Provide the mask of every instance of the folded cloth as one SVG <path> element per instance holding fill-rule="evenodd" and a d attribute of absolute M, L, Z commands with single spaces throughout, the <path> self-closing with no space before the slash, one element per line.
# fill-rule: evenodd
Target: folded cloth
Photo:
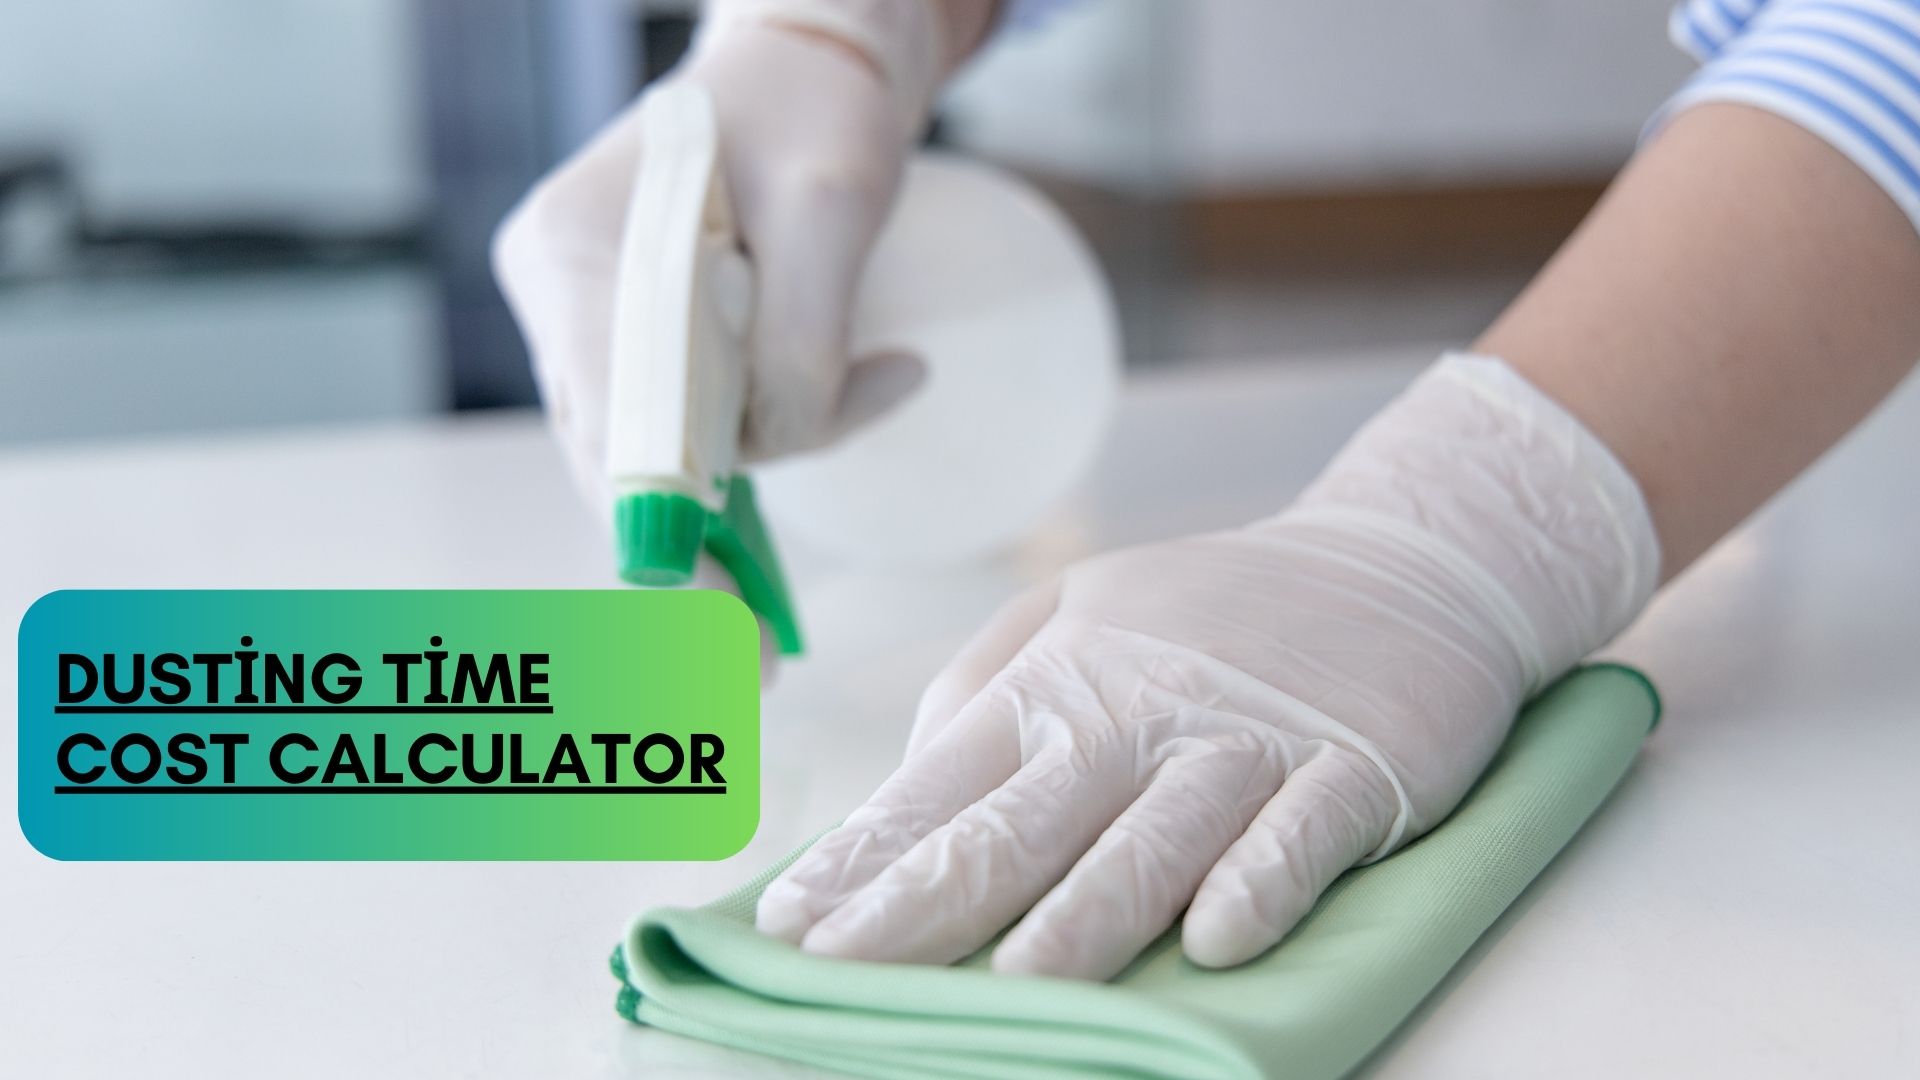
<path fill-rule="evenodd" d="M 636 921 L 612 962 L 623 984 L 616 1007 L 629 1020 L 710 1041 L 864 1076 L 887 1078 L 1244 1077 L 1337 1077 L 1357 1064 L 1398 1025 L 1598 808 L 1629 767 L 1658 714 L 1659 701 L 1646 677 L 1618 665 L 1595 665 L 1566 676 L 1526 708 L 1485 775 L 1447 822 L 1397 854 L 1341 876 L 1282 944 L 1239 968 L 1206 971 L 1182 959 L 1176 926 L 1109 984 L 993 974 L 986 965 L 991 946 L 953 967 L 878 964 L 815 957 L 752 929 L 758 895 L 800 852 L 796 851 L 744 886 L 702 909 L 654 909 Z"/>

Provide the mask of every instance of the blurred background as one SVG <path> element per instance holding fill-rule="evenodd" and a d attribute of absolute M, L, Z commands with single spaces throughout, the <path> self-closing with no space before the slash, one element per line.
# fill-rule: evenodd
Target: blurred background
<path fill-rule="evenodd" d="M 523 346 L 491 281 L 485 254 L 493 224 L 543 171 L 577 145 L 685 49 L 697 5 L 690 0 L 12 0 L 0 5 L 0 445 L 110 439 L 182 431 L 361 421 L 533 403 Z M 1493 315 L 1576 222 L 1631 150 L 1639 125 L 1688 68 L 1663 35 L 1667 0 L 1454 0 L 1438 5 L 1326 0 L 1079 0 L 1010 25 L 943 102 L 932 139 L 1001 161 L 1040 181 L 1081 224 L 1109 267 L 1125 313 L 1130 365 L 1260 361 L 1467 339 Z"/>

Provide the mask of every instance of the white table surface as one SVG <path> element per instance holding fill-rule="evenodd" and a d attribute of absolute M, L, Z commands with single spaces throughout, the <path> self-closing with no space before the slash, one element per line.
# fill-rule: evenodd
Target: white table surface
<path fill-rule="evenodd" d="M 1278 507 L 1357 423 L 1410 375 L 1415 355 L 1240 367 L 1139 379 L 1128 391 L 1108 454 L 1081 496 L 1023 549 L 992 564 L 937 573 L 859 573 L 792 551 L 815 655 L 784 670 L 766 700 L 763 825 L 746 853 L 717 864 L 61 864 L 33 853 L 15 827 L 0 834 L 0 1072 L 10 1076 L 815 1076 L 819 1074 L 630 1027 L 614 1016 L 605 956 L 629 917 L 650 904 L 707 900 L 857 803 L 894 764 L 919 686 L 1000 598 L 1061 561 L 1100 547 L 1233 523 Z M 1851 440 L 1669 591 L 1613 652 L 1649 670 L 1665 693 L 1669 713 L 1617 795 L 1365 1072 L 1376 1077 L 1920 1076 L 1920 839 L 1920 386 L 1911 385 Z M 572 495 L 534 417 L 511 415 L 353 431 L 234 437 L 0 456 L 0 611 L 15 620 L 38 594 L 59 587 L 581 587 L 607 584 L 607 545 Z M 6 722 L 0 780 L 13 804 L 15 723 Z M 0 667 L 11 710 L 16 657 L 6 649 Z"/>

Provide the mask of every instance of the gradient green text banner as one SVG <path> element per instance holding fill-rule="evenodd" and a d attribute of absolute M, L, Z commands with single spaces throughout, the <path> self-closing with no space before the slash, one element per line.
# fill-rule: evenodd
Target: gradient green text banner
<path fill-rule="evenodd" d="M 759 813 L 758 627 L 735 597 L 709 591 L 126 591 L 55 591 L 28 609 L 19 632 L 19 816 L 27 838 L 47 856 L 69 859 L 717 859 L 739 851 L 755 831 Z"/>

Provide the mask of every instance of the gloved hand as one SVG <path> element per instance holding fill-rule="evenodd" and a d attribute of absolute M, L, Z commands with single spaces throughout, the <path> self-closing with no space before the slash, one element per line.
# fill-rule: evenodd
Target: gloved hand
<path fill-rule="evenodd" d="M 715 100 L 723 143 L 723 171 L 756 273 L 743 453 L 761 458 L 818 447 L 903 399 L 922 379 L 917 360 L 892 354 L 856 360 L 848 355 L 849 314 L 865 256 L 890 206 L 905 160 L 944 68 L 945 47 L 930 5 L 914 0 L 716 0 L 690 58 L 667 79 L 704 86 Z M 499 227 L 492 250 L 495 274 L 528 341 L 546 410 L 581 490 L 601 513 L 611 512 L 605 465 L 613 297 L 625 212 L 640 161 L 637 105 L 536 186 Z"/>
<path fill-rule="evenodd" d="M 1278 941 L 1340 872 L 1415 839 L 1451 812 L 1491 758 L 1523 701 L 1627 624 L 1658 582 L 1657 542 L 1638 488 L 1615 458 L 1572 417 L 1496 359 L 1448 356 L 1365 428 L 1289 510 L 1245 528 L 1120 551 L 1083 562 L 1003 609 L 927 692 L 904 765 L 868 801 L 764 891 L 757 925 L 816 954 L 874 960 L 951 963 L 1017 920 L 991 957 L 996 971 L 1103 979 L 1116 974 L 1183 911 L 1185 955 L 1210 968 L 1247 961 Z"/>

